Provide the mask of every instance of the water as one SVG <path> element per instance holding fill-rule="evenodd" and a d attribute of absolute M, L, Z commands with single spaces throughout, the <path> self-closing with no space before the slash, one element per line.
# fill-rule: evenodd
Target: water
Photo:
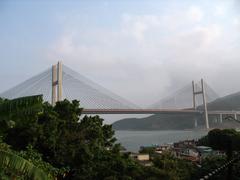
<path fill-rule="evenodd" d="M 207 135 L 207 131 L 192 131 L 188 130 L 190 131 L 115 131 L 115 136 L 118 140 L 128 151 L 137 152 L 139 151 L 140 146 L 149 146 L 157 144 L 162 145 L 160 144 L 177 142 L 183 140 L 188 140 L 201 138 L 202 136 Z"/>

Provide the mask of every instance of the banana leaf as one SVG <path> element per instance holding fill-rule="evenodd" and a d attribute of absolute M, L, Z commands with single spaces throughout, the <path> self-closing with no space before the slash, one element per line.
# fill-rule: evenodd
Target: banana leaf
<path fill-rule="evenodd" d="M 5 170 L 3 171 L 11 172 L 13 176 L 14 175 L 22 177 L 29 179 L 38 180 L 47 180 L 52 179 L 51 176 L 49 176 L 41 169 L 37 167 L 32 163 L 25 159 L 11 152 L 3 151 L 5 150 L 0 150 L 0 169 Z"/>
<path fill-rule="evenodd" d="M 0 103 L 0 118 L 3 117 L 15 116 L 20 115 L 30 115 L 35 113 L 41 111 L 42 107 L 42 104 L 43 100 L 42 95 L 38 95 L 34 96 L 30 96 L 18 98 L 10 100 L 5 99 L 5 100 Z"/>

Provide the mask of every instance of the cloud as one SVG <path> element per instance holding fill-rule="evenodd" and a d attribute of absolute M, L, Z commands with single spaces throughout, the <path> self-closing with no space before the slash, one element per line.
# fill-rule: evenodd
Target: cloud
<path fill-rule="evenodd" d="M 142 16 L 137 15 L 123 14 L 122 17 L 122 30 L 123 34 L 128 36 L 132 36 L 139 42 L 144 40 L 144 37 L 147 30 L 158 27 L 160 25 L 160 21 L 158 16 L 152 15 L 140 15 Z"/>
<path fill-rule="evenodd" d="M 214 15 L 217 16 L 224 16 L 226 13 L 226 7 L 222 5 L 219 5 L 215 7 Z"/>
<path fill-rule="evenodd" d="M 198 7 L 196 6 L 191 6 L 188 11 L 187 14 L 189 17 L 189 19 L 195 22 L 201 21 L 203 19 L 204 15 L 203 11 Z"/>
<path fill-rule="evenodd" d="M 221 94 L 225 94 L 240 88 L 239 86 L 231 87 L 230 83 L 236 81 L 238 76 L 235 73 L 238 66 L 233 64 L 239 64 L 238 59 L 240 58 L 239 51 L 239 35 L 232 33 L 238 31 L 237 27 L 230 28 L 224 23 L 215 22 L 214 15 L 210 15 L 215 6 L 209 12 L 205 11 L 200 7 L 194 5 L 186 8 L 186 11 L 169 11 L 159 14 L 140 14 L 122 13 L 116 27 L 97 27 L 85 30 L 80 26 L 67 26 L 65 32 L 51 45 L 49 53 L 49 59 L 54 59 L 62 58 L 65 64 L 69 66 L 102 85 L 124 97 L 140 105 L 148 105 L 166 96 L 170 93 L 182 87 L 193 80 L 197 80 L 203 77 Z M 225 76 L 231 79 L 224 83 L 229 86 L 220 88 L 223 84 L 219 80 L 220 76 L 223 80 Z M 212 18 L 212 21 L 205 21 L 205 17 Z M 235 19 L 232 24 L 237 24 L 239 19 Z M 231 73 L 228 67 L 231 67 L 234 73 Z"/>
<path fill-rule="evenodd" d="M 233 24 L 236 26 L 239 26 L 240 24 L 240 17 L 237 18 L 236 16 L 233 20 Z"/>

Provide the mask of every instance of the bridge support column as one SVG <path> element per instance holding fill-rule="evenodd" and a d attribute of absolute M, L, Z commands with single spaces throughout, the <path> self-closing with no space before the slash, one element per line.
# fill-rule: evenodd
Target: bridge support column
<path fill-rule="evenodd" d="M 192 85 L 193 97 L 193 108 L 196 109 L 196 98 L 195 89 L 195 85 L 194 81 L 192 81 Z"/>
<path fill-rule="evenodd" d="M 202 92 L 203 100 L 204 110 L 205 116 L 205 120 L 206 128 L 209 129 L 209 121 L 208 116 L 207 103 L 205 91 L 205 88 L 204 83 L 202 78 L 201 81 Z"/>
<path fill-rule="evenodd" d="M 60 62 L 59 61 L 57 65 L 53 65 L 52 68 L 52 103 L 53 107 L 55 105 L 57 101 L 61 101 L 62 99 L 62 63 Z"/>
<path fill-rule="evenodd" d="M 216 117 L 214 114 L 213 119 L 214 117 L 214 123 L 217 123 L 218 121 L 217 115 Z"/>
<path fill-rule="evenodd" d="M 57 67 L 58 66 L 54 65 L 52 67 L 52 105 L 55 105 L 56 101 L 56 97 L 57 83 Z"/>
<path fill-rule="evenodd" d="M 218 122 L 222 123 L 223 121 L 223 114 L 219 114 L 220 120 L 219 118 L 220 121 Z"/>
<path fill-rule="evenodd" d="M 57 101 L 61 101 L 62 99 L 62 63 L 60 62 L 58 62 L 57 68 L 58 66 L 58 71 L 57 75 L 58 75 L 57 79 L 58 85 L 58 92 Z"/>
<path fill-rule="evenodd" d="M 197 128 L 198 126 L 198 122 L 196 117 L 194 117 L 194 127 Z"/>
<path fill-rule="evenodd" d="M 234 119 L 237 120 L 238 120 L 237 117 L 237 113 L 234 114 Z"/>
<path fill-rule="evenodd" d="M 204 83 L 202 78 L 201 81 L 201 91 L 195 91 L 195 84 L 193 80 L 192 82 L 193 98 L 193 108 L 196 109 L 196 95 L 202 94 L 203 102 L 204 109 L 204 113 L 205 121 L 206 129 L 209 129 L 209 123 L 208 114 L 207 105 L 207 101 L 205 92 L 205 88 Z"/>

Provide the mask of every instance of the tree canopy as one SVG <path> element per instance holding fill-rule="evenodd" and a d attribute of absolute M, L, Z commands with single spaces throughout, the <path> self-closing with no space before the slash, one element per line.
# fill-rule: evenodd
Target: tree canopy
<path fill-rule="evenodd" d="M 82 109 L 80 102 L 75 100 L 71 101 L 65 100 L 58 102 L 53 106 L 48 103 L 43 101 L 41 96 L 34 96 L 32 97 L 25 97 L 12 100 L 0 99 L 0 165 L 5 163 L 6 158 L 12 159 L 16 164 L 12 163 L 12 166 L 7 166 L 0 171 L 2 177 L 10 176 L 19 179 L 29 178 L 28 174 L 36 174 L 36 177 L 47 176 L 47 178 L 67 179 L 114 180 L 123 180 L 170 179 L 194 179 L 199 173 L 200 169 L 190 162 L 175 157 L 168 153 L 154 157 L 153 166 L 146 167 L 135 161 L 126 153 L 121 153 L 121 145 L 117 142 L 111 125 L 104 124 L 103 119 L 98 116 L 81 116 Z M 221 131 L 216 130 L 209 133 L 208 137 L 203 138 L 200 142 L 211 145 L 213 148 L 226 150 L 229 144 L 224 144 L 225 140 L 230 140 L 234 148 L 238 147 L 239 138 L 238 133 L 232 130 Z M 143 152 L 153 154 L 152 148 L 143 150 Z M 21 173 L 21 168 L 26 166 L 29 171 Z"/>

